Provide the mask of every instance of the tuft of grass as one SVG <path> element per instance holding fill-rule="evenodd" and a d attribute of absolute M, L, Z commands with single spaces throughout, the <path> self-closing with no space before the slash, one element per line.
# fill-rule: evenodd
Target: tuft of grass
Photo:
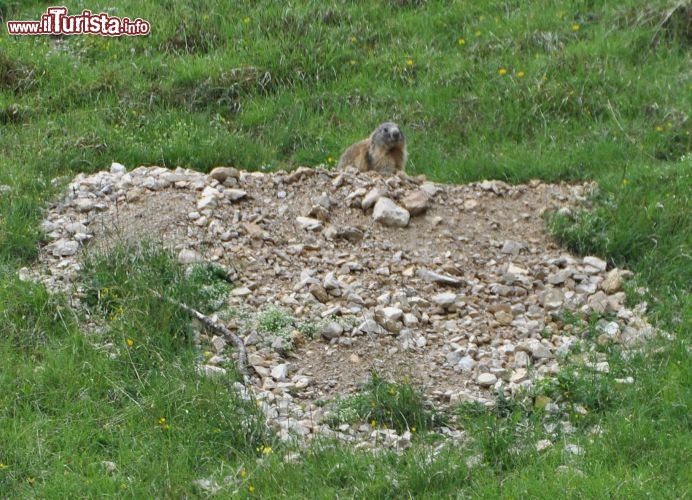
<path fill-rule="evenodd" d="M 394 429 L 399 432 L 407 431 L 418 432 L 423 432 L 442 422 L 441 417 L 426 406 L 422 393 L 414 388 L 409 382 L 399 383 L 387 381 L 376 373 L 372 373 L 371 377 L 359 394 L 340 401 L 335 416 L 335 425 L 359 421 L 368 423 L 374 428 L 380 427 Z"/>

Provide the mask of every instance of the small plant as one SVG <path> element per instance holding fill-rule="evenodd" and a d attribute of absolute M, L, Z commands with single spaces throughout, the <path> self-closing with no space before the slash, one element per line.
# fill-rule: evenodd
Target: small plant
<path fill-rule="evenodd" d="M 286 311 L 278 307 L 273 306 L 258 315 L 257 320 L 258 325 L 261 332 L 279 335 L 288 334 L 287 329 L 293 326 L 295 319 Z"/>
<path fill-rule="evenodd" d="M 426 407 L 422 394 L 409 383 L 396 383 L 387 381 L 378 374 L 373 372 L 368 383 L 360 394 L 342 401 L 337 412 L 336 424 L 359 420 L 367 422 L 373 427 L 392 428 L 400 432 L 407 430 L 418 432 L 431 429 L 434 425 L 441 422 L 440 416 Z"/>
<path fill-rule="evenodd" d="M 220 310 L 226 305 L 229 293 L 232 287 L 226 270 L 218 264 L 214 263 L 200 263 L 192 266 L 186 274 L 191 284 L 197 291 L 196 295 L 199 310 L 204 313 L 214 312 Z"/>
<path fill-rule="evenodd" d="M 464 403 L 458 406 L 455 412 L 460 422 L 474 441 L 482 453 L 483 462 L 500 471 L 510 471 L 526 460 L 530 451 L 526 444 L 532 441 L 531 437 L 538 424 L 537 416 L 529 402 L 531 398 L 506 398 L 503 393 L 499 393 L 496 397 L 495 405 L 488 407 L 477 402 Z"/>

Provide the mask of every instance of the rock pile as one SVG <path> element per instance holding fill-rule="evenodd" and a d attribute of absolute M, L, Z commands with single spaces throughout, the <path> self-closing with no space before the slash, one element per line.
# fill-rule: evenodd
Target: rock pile
<path fill-rule="evenodd" d="M 608 269 L 606 262 L 596 257 L 577 258 L 566 253 L 545 232 L 542 215 L 547 210 L 567 210 L 587 197 L 593 185 L 546 184 L 538 181 L 514 186 L 494 180 L 453 187 L 431 183 L 422 178 L 381 177 L 377 173 L 301 168 L 289 173 L 246 172 L 227 167 L 215 168 L 209 175 L 180 168 L 140 167 L 130 171 L 115 162 L 107 172 L 77 176 L 69 185 L 67 194 L 50 208 L 42 227 L 52 242 L 43 249 L 38 268 L 21 272 L 44 281 L 50 289 L 69 289 L 80 266 L 79 253 L 82 248 L 109 248 L 115 241 L 153 240 L 175 251 L 181 262 L 216 261 L 233 270 L 236 286 L 231 295 L 231 305 L 252 313 L 278 306 L 298 320 L 315 322 L 314 340 L 296 330 L 286 337 L 264 337 L 238 323 L 234 326 L 247 345 L 250 363 L 256 376 L 253 395 L 284 435 L 338 434 L 345 441 L 366 433 L 370 440 L 403 446 L 401 440 L 366 429 L 329 430 L 323 423 L 330 411 L 315 403 L 353 392 L 372 370 L 398 380 L 407 377 L 438 402 L 485 401 L 489 390 L 512 393 L 560 370 L 561 360 L 571 347 L 583 341 L 583 331 L 569 318 L 595 313 L 604 317 L 597 323 L 598 341 L 635 344 L 653 332 L 643 317 L 646 304 L 627 309 L 622 284 L 632 273 L 619 269 Z M 231 354 L 222 339 L 209 339 L 215 354 L 200 371 L 210 376 L 224 372 L 218 365 Z M 607 372 L 607 359 L 599 358 L 592 369 Z"/>

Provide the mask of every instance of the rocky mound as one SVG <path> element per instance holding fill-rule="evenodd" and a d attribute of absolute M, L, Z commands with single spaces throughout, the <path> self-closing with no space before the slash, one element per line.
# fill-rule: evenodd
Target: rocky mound
<path fill-rule="evenodd" d="M 597 257 L 577 258 L 558 246 L 546 232 L 542 215 L 547 210 L 565 210 L 585 200 L 593 185 L 532 183 L 512 186 L 496 180 L 457 186 L 433 184 L 421 178 L 396 177 L 384 178 L 375 173 L 302 168 L 290 173 L 249 173 L 222 166 L 207 175 L 190 170 L 140 167 L 130 171 L 115 163 L 108 172 L 76 176 L 64 198 L 51 207 L 43 226 L 52 242 L 43 249 L 37 270 L 22 270 L 25 275 L 37 274 L 51 289 L 69 287 L 78 269 L 81 247 L 106 248 L 119 241 L 154 240 L 175 251 L 182 262 L 215 261 L 232 269 L 236 285 L 231 298 L 232 305 L 250 313 L 277 305 L 298 319 L 316 321 L 315 339 L 293 331 L 291 338 L 264 338 L 242 323 L 231 324 L 247 345 L 257 396 L 267 402 L 267 411 L 277 417 L 285 413 L 281 405 L 291 406 L 296 419 L 281 428 L 308 435 L 321 425 L 315 401 L 348 394 L 374 370 L 397 380 L 408 379 L 424 388 L 429 398 L 445 402 L 484 398 L 489 390 L 513 392 L 560 370 L 561 356 L 583 338 L 563 316 L 566 310 L 587 314 L 594 312 L 613 319 L 598 322 L 599 341 L 633 343 L 652 331 L 642 316 L 645 304 L 628 310 L 621 284 L 632 273 L 608 267 Z M 216 342 L 217 360 L 229 355 L 223 342 Z M 607 359 L 598 358 L 592 369 L 608 371 Z"/>

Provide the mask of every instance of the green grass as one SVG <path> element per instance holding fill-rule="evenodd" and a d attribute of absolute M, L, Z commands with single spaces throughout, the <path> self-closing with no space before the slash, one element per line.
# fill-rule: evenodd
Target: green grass
<path fill-rule="evenodd" d="M 582 0 L 513 1 L 257 2 L 149 3 L 121 0 L 109 3 L 76 1 L 69 6 L 72 15 L 84 9 L 150 21 L 153 31 L 147 37 L 11 37 L 0 27 L 0 184 L 11 188 L 0 196 L 0 489 L 9 498 L 89 496 L 172 497 L 203 495 L 191 482 L 202 477 L 232 478 L 223 493 L 272 497 L 550 497 L 683 498 L 690 489 L 689 333 L 692 328 L 692 210 L 690 200 L 692 181 L 692 96 L 690 8 L 684 1 Z M 612 265 L 634 270 L 630 301 L 647 300 L 651 319 L 673 338 L 656 341 L 649 351 L 625 359 L 614 346 L 599 349 L 609 355 L 611 375 L 595 378 L 576 368 L 543 389 L 553 399 L 588 409 L 587 419 L 566 415 L 578 430 L 566 439 L 585 448 L 584 456 L 568 457 L 559 443 L 539 454 L 524 444 L 545 434 L 533 407 L 499 400 L 502 411 L 463 412 L 459 418 L 475 437 L 466 447 L 435 449 L 423 439 L 404 454 L 372 456 L 327 442 L 303 452 L 297 462 L 283 460 L 288 449 L 275 445 L 272 454 L 256 450 L 272 441 L 261 429 L 261 419 L 228 392 L 227 381 L 200 380 L 193 370 L 197 355 L 189 321 L 181 311 L 151 294 L 165 276 L 175 282 L 171 295 L 210 313 L 230 287 L 218 270 L 202 269 L 186 276 L 166 254 L 151 248 L 135 254 L 122 250 L 84 263 L 85 310 L 74 310 L 65 298 L 16 278 L 18 269 L 32 262 L 43 240 L 39 224 L 46 201 L 75 173 L 98 171 L 116 160 L 130 168 L 140 165 L 184 166 L 207 171 L 220 164 L 250 169 L 290 169 L 300 165 L 333 165 L 344 148 L 387 119 L 397 120 L 408 136 L 411 173 L 423 173 L 437 182 L 463 182 L 496 177 L 510 182 L 596 180 L 600 188 L 588 206 L 568 216 L 546 216 L 557 238 L 575 253 L 601 255 Z M 51 3 L 0 1 L 1 20 L 38 19 Z M 291 327 L 291 317 L 268 311 L 258 319 L 270 333 Z M 392 408 L 386 395 L 374 398 L 378 411 Z M 90 322 L 104 328 L 101 339 L 85 326 Z M 615 377 L 633 376 L 635 384 L 617 385 Z M 403 413 L 418 406 L 412 400 L 395 407 Z M 481 453 L 481 464 L 470 468 L 465 460 Z M 103 461 L 114 461 L 119 469 L 106 473 Z M 247 421 L 254 431 L 243 434 L 238 423 Z M 569 465 L 573 472 L 556 473 L 558 465 Z M 94 347 L 111 342 L 111 352 Z"/>
<path fill-rule="evenodd" d="M 396 383 L 386 380 L 376 373 L 372 373 L 371 378 L 358 394 L 347 397 L 338 402 L 332 425 L 335 427 L 343 423 L 364 422 L 369 423 L 372 428 L 382 427 L 400 432 L 408 431 L 412 433 L 430 430 L 436 425 L 443 424 L 442 419 L 426 407 L 423 395 L 409 382 Z"/>

